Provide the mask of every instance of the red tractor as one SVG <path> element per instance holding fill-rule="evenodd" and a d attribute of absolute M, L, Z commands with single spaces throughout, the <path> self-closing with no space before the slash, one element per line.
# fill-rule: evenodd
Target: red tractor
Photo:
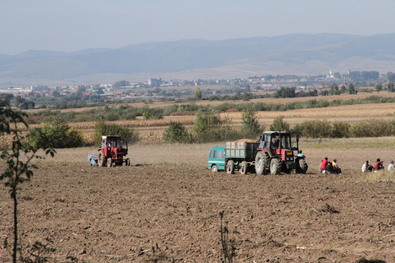
<path fill-rule="evenodd" d="M 109 167 L 116 166 L 121 166 L 123 165 L 130 166 L 130 158 L 124 158 L 128 152 L 128 148 L 127 141 L 120 138 L 120 136 L 102 136 L 101 147 L 98 149 L 99 153 L 96 160 L 97 165 L 102 167 L 105 166 Z M 92 159 L 97 156 L 91 156 Z M 88 158 L 89 160 L 89 155 Z"/>
<path fill-rule="evenodd" d="M 299 149 L 299 139 L 297 135 L 292 135 L 288 132 L 278 131 L 271 131 L 262 133 L 255 158 L 255 170 L 258 175 L 265 174 L 278 174 L 282 172 L 290 173 L 288 172 L 306 173 L 308 166 L 305 160 L 305 157 Z M 297 153 L 293 154 L 295 150 Z"/>

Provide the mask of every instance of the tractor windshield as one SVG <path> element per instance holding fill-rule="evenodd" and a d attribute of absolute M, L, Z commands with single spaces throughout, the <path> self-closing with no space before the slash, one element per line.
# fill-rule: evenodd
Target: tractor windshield
<path fill-rule="evenodd" d="M 276 149 L 280 148 L 283 149 L 290 149 L 291 147 L 291 138 L 290 134 L 282 134 L 276 133 L 278 134 L 273 134 L 271 140 L 272 138 L 271 143 L 272 147 Z"/>
<path fill-rule="evenodd" d="M 122 140 L 119 138 L 108 138 L 107 141 L 107 147 L 114 148 L 121 148 L 122 146 Z"/>

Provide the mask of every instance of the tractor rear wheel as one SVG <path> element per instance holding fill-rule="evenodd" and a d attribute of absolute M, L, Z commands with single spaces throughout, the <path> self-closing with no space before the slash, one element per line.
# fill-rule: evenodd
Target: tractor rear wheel
<path fill-rule="evenodd" d="M 233 160 L 229 160 L 227 163 L 226 168 L 226 172 L 229 174 L 233 174 L 235 170 L 234 163 L 234 161 Z"/>
<path fill-rule="evenodd" d="M 130 166 L 131 164 L 130 160 L 128 157 L 125 161 L 125 166 Z"/>
<path fill-rule="evenodd" d="M 256 174 L 258 175 L 267 174 L 268 166 L 268 164 L 267 160 L 268 160 L 267 156 L 265 152 L 260 151 L 260 152 L 257 153 L 255 160 L 255 166 Z"/>
<path fill-rule="evenodd" d="M 102 151 L 100 151 L 98 155 L 98 166 L 100 167 L 104 167 L 106 163 L 106 161 L 107 161 L 105 156 L 104 155 Z"/>
<path fill-rule="evenodd" d="M 247 174 L 248 169 L 248 165 L 246 161 L 242 161 L 240 165 L 239 172 L 240 170 L 240 174 L 244 175 Z"/>
<path fill-rule="evenodd" d="M 281 164 L 279 159 L 275 158 L 273 158 L 270 162 L 270 172 L 272 175 L 276 175 L 280 174 L 281 168 Z"/>
<path fill-rule="evenodd" d="M 112 167 L 113 166 L 113 162 L 111 158 L 108 158 L 107 161 L 107 167 Z"/>

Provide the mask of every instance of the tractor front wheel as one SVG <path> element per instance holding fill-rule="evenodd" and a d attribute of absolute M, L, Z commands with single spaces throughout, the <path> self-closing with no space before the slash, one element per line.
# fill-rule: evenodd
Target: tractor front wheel
<path fill-rule="evenodd" d="M 106 163 L 106 161 L 107 161 L 105 156 L 101 150 L 98 155 L 98 166 L 100 167 L 104 167 Z"/>
<path fill-rule="evenodd" d="M 279 159 L 275 158 L 273 158 L 270 163 L 270 173 L 273 175 L 278 175 L 280 172 L 281 168 L 281 164 Z"/>
<path fill-rule="evenodd" d="M 307 172 L 308 166 L 305 160 L 306 159 L 299 159 L 297 165 L 297 171 L 298 173 L 305 174 Z"/>
<path fill-rule="evenodd" d="M 267 174 L 268 167 L 267 156 L 265 152 L 260 151 L 260 152 L 257 153 L 255 161 L 255 170 L 257 175 Z"/>

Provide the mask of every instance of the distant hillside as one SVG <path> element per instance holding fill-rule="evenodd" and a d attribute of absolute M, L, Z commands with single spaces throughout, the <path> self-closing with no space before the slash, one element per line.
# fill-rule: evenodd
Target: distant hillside
<path fill-rule="evenodd" d="M 50 51 L 30 51 L 15 55 L 0 55 L 0 85 L 5 86 L 35 84 L 93 82 L 109 82 L 122 79 L 134 80 L 145 79 L 151 76 L 178 78 L 210 78 L 241 77 L 253 75 L 276 74 L 310 74 L 325 73 L 329 71 L 345 72 L 349 69 L 354 70 L 375 70 L 385 73 L 389 71 L 395 71 L 395 34 L 364 36 L 333 34 L 297 34 L 272 37 L 263 37 L 236 39 L 217 41 L 208 41 L 195 39 L 170 42 L 144 43 L 116 49 L 92 49 L 69 53 Z"/>

